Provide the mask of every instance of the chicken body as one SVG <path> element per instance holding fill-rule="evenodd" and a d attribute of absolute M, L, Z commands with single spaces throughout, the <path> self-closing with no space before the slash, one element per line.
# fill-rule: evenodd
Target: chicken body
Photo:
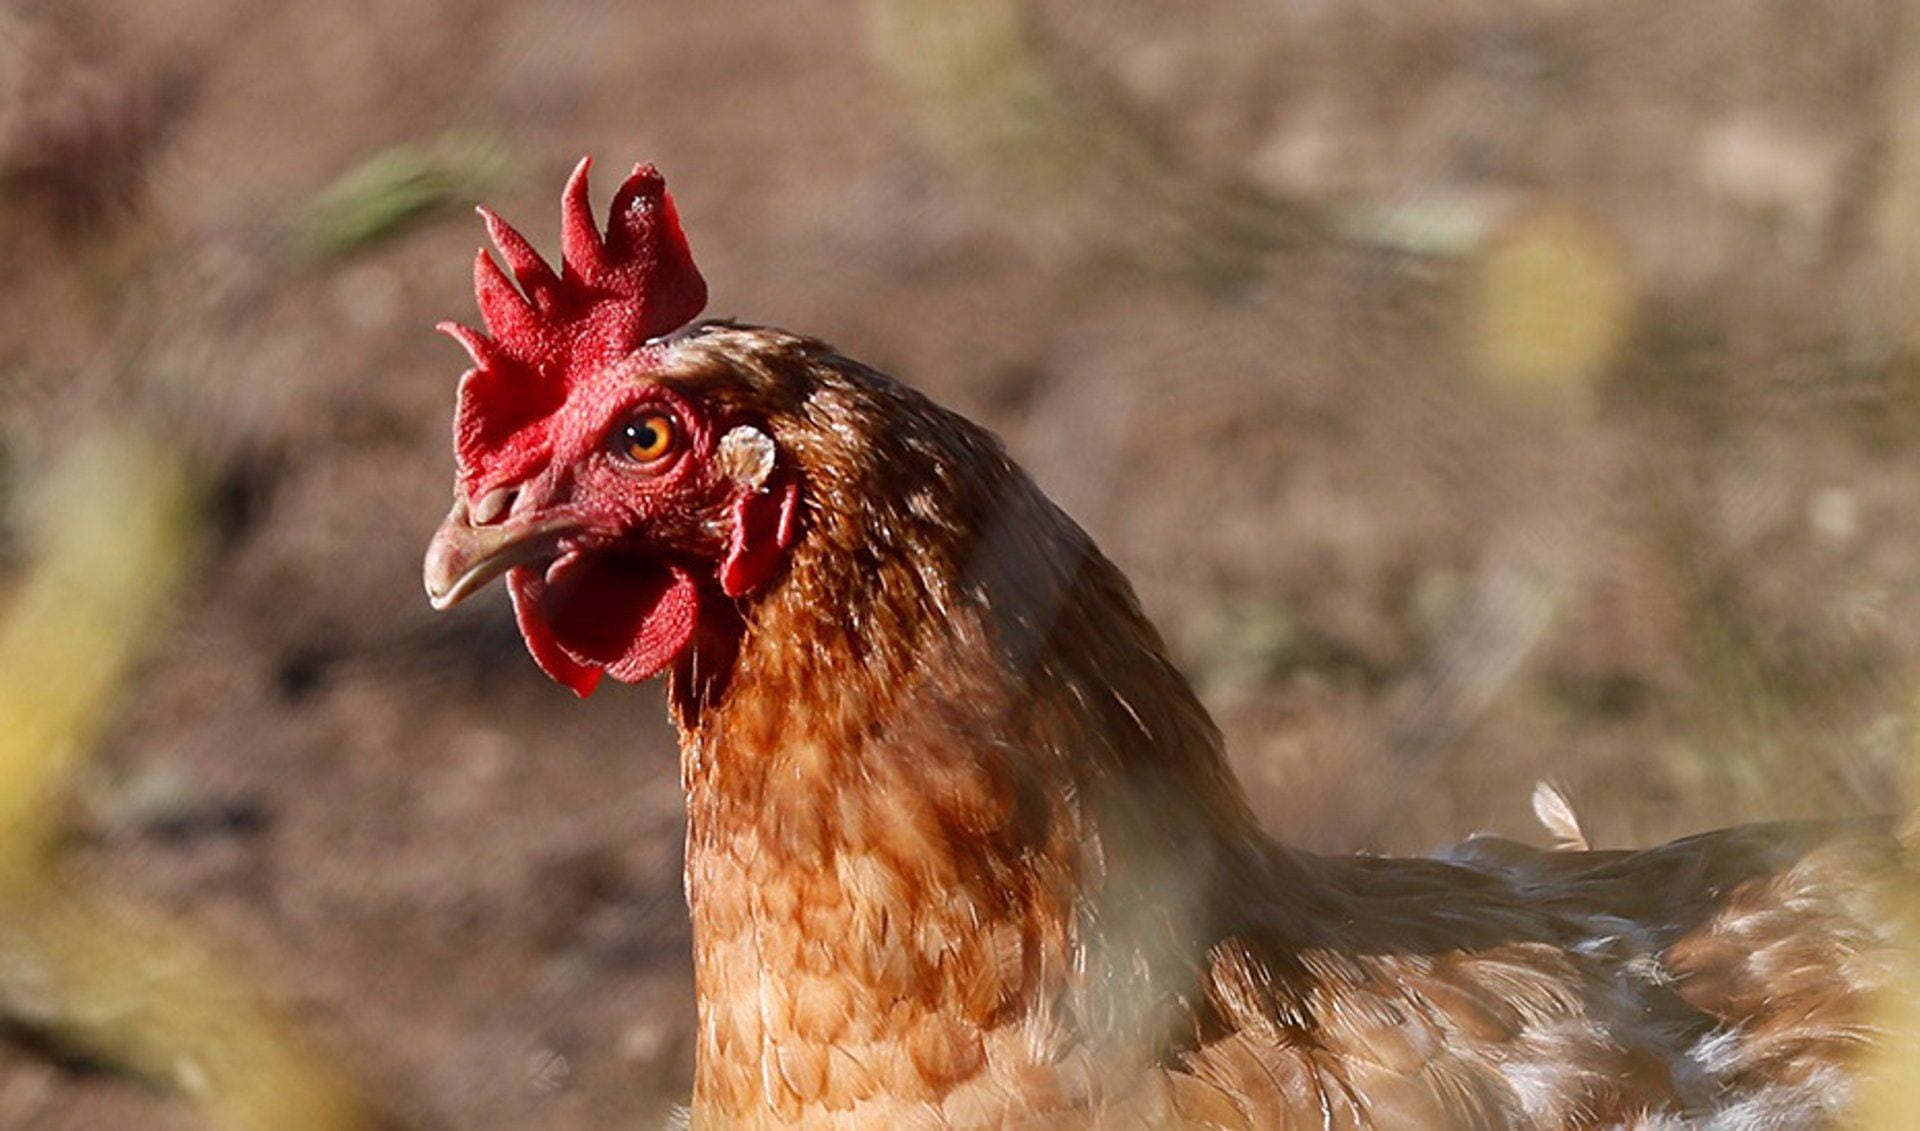
<path fill-rule="evenodd" d="M 1840 1116 L 1849 1100 L 1848 1067 L 1868 1036 L 1871 995 L 1888 987 L 1902 952 L 1894 933 L 1907 876 L 1883 827 L 1750 826 L 1637 853 L 1546 853 L 1491 839 L 1469 842 L 1445 860 L 1311 857 L 1276 845 L 1259 830 L 1228 770 L 1217 734 L 1119 574 L 980 429 L 814 342 L 773 331 L 712 326 L 675 349 L 665 379 L 754 399 L 806 484 L 808 528 L 779 583 L 686 654 L 670 676 L 689 806 L 688 893 L 695 929 L 700 1031 L 694 1117 L 697 1125 L 1395 1127 L 1815 1126 Z"/>
<path fill-rule="evenodd" d="M 1217 733 L 1118 572 L 981 429 L 812 339 L 723 323 L 684 328 L 706 296 L 660 174 L 638 167 L 617 190 L 604 236 L 590 214 L 584 160 L 563 193 L 563 264 L 556 270 L 500 218 L 485 214 L 513 280 L 482 252 L 474 277 L 488 332 L 447 325 L 473 358 L 456 411 L 457 500 L 426 558 L 428 594 L 443 608 L 505 574 L 523 634 L 540 667 L 577 692 L 664 673 L 681 743 L 699 1022 L 693 1121 L 701 1127 L 1796 1128 L 1832 1125 L 1850 1110 L 1879 995 L 1914 992 L 1905 922 L 1913 882 L 1896 839 L 1878 824 L 1749 826 L 1636 853 L 1549 853 L 1480 838 L 1439 859 L 1325 858 L 1290 850 L 1262 833 L 1230 771 Z"/>

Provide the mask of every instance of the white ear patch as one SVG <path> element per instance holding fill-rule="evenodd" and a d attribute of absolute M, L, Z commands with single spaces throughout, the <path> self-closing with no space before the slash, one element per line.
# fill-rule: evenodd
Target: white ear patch
<path fill-rule="evenodd" d="M 777 450 L 772 439 L 763 432 L 751 426 L 739 425 L 728 431 L 722 438 L 718 446 L 716 458 L 721 473 L 755 491 L 765 484 L 773 470 Z"/>

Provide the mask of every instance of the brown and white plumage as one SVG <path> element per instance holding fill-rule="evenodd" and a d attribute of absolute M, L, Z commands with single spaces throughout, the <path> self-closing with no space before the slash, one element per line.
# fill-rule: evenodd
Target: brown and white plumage
<path fill-rule="evenodd" d="M 1798 1127 L 1831 1124 L 1847 1112 L 1877 993 L 1904 991 L 1903 912 L 1912 878 L 1890 833 L 1879 824 L 1749 826 L 1639 852 L 1541 851 L 1482 837 L 1436 859 L 1310 856 L 1264 835 L 1227 766 L 1218 733 L 1115 568 L 1007 457 L 992 435 L 814 340 L 772 330 L 709 323 L 647 345 L 605 367 L 607 388 L 694 415 L 767 437 L 794 512 L 774 526 L 745 517 L 769 486 L 675 470 L 680 510 L 666 509 L 659 479 L 641 479 L 644 500 L 605 510 L 646 520 L 611 528 L 582 494 L 605 443 L 553 444 L 545 467 L 503 485 L 475 467 L 429 561 L 429 589 L 448 604 L 512 562 L 524 624 L 544 666 L 568 682 L 595 664 L 628 679 L 663 666 L 681 742 L 700 1027 L 692 1118 L 697 1126 Z M 645 648 L 609 645 L 585 606 L 605 590 L 536 583 L 579 570 L 576 556 L 609 555 L 635 578 L 656 558 L 698 586 L 684 637 L 639 617 Z M 776 565 L 745 587 L 727 581 L 742 542 L 768 545 Z M 554 425 L 556 435 L 609 435 L 617 417 Z"/>
<path fill-rule="evenodd" d="M 690 799 L 689 892 L 695 918 L 702 1019 L 698 1111 L 720 1124 L 854 1113 L 907 1124 L 918 1113 L 963 1126 L 1018 1116 L 1249 1126 L 1627 1126 L 1724 1114 L 1732 1125 L 1794 1125 L 1842 1110 L 1849 1092 L 1836 1077 L 1869 1034 L 1869 1000 L 1893 972 L 1900 870 L 1896 845 L 1880 826 L 1762 826 L 1710 834 L 1641 853 L 1547 853 L 1495 841 L 1468 842 L 1446 860 L 1322 859 L 1284 849 L 1259 832 L 1227 770 L 1215 729 L 1172 667 L 1118 572 L 977 429 L 810 342 L 767 331 L 719 328 L 686 342 L 678 380 L 758 384 L 791 407 L 768 418 L 809 485 L 808 536 L 793 552 L 785 580 L 745 612 L 743 642 L 719 692 L 696 683 L 697 649 L 672 675 Z"/>

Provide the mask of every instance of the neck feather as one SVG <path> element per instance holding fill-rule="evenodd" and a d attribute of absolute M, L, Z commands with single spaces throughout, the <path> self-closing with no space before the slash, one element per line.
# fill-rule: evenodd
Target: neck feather
<path fill-rule="evenodd" d="M 1006 1058 L 1059 1056 L 1068 1045 L 1134 1037 L 1192 991 L 1212 885 L 1265 844 L 1222 757 L 1217 730 L 1174 668 L 1122 576 L 982 431 L 885 379 L 845 364 L 825 371 L 801 418 L 837 425 L 791 425 L 776 439 L 798 459 L 806 485 L 808 526 L 781 580 L 745 612 L 726 650 L 706 649 L 710 670 L 727 669 L 717 695 L 689 694 L 690 665 L 674 674 L 689 808 L 688 886 L 696 934 L 702 1041 L 697 1101 L 716 1110 L 775 1111 L 830 1099 L 836 1087 L 924 1097 L 946 1094 Z M 862 1045 L 905 1040 L 914 1054 L 832 1066 Z"/>

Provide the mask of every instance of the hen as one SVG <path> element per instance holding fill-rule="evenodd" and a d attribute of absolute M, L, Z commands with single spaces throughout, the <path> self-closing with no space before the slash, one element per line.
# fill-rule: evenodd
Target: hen
<path fill-rule="evenodd" d="M 526 644 L 546 673 L 583 696 L 605 675 L 630 683 L 662 674 L 681 741 L 699 1020 L 692 1116 L 697 1125 L 1391 1127 L 1802 1127 L 1838 1121 L 1851 1104 L 1879 993 L 1899 989 L 1907 873 L 1897 841 L 1883 824 L 1756 826 L 1715 832 L 1641 852 L 1545 852 L 1482 837 L 1436 859 L 1311 856 L 1263 834 L 1224 759 L 1220 737 L 1117 570 L 982 429 L 809 337 L 722 322 L 691 325 L 707 295 L 658 172 L 640 167 L 618 189 L 604 236 L 591 217 L 584 160 L 563 192 L 563 259 L 557 272 L 491 211 L 481 210 L 513 280 L 482 250 L 475 281 L 488 332 L 444 324 L 474 359 L 458 390 L 456 503 L 426 555 L 427 592 L 444 609 L 504 573 Z"/>

